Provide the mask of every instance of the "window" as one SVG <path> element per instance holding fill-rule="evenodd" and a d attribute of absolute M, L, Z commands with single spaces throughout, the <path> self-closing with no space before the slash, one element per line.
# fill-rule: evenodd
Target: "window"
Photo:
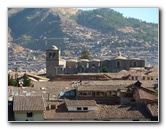
<path fill-rule="evenodd" d="M 49 58 L 52 58 L 52 53 L 49 53 Z"/>
<path fill-rule="evenodd" d="M 145 77 L 143 77 L 143 80 L 145 80 Z"/>
<path fill-rule="evenodd" d="M 53 53 L 53 58 L 55 58 L 55 53 Z"/>
<path fill-rule="evenodd" d="M 138 77 L 136 75 L 135 80 L 138 80 Z"/>
<path fill-rule="evenodd" d="M 83 95 L 82 91 L 81 93 L 80 91 L 80 95 Z"/>
<path fill-rule="evenodd" d="M 82 94 L 86 96 L 88 94 L 85 92 Z"/>
<path fill-rule="evenodd" d="M 100 94 L 100 92 L 98 92 L 95 94 L 99 96 Z"/>
<path fill-rule="evenodd" d="M 133 62 L 133 67 L 136 67 L 136 62 Z"/>
<path fill-rule="evenodd" d="M 81 109 L 81 107 L 77 107 L 77 111 L 80 111 Z"/>
<path fill-rule="evenodd" d="M 27 117 L 32 117 L 33 115 L 33 113 L 31 112 L 27 112 Z"/>
<path fill-rule="evenodd" d="M 88 107 L 83 107 L 83 110 L 87 111 L 88 109 Z"/>
<path fill-rule="evenodd" d="M 47 105 L 46 108 L 46 110 L 49 110 L 49 105 Z"/>
<path fill-rule="evenodd" d="M 51 109 L 56 109 L 56 105 L 51 105 Z"/>
<path fill-rule="evenodd" d="M 117 96 L 117 92 L 116 91 L 112 91 L 111 96 L 117 97 L 115 96 Z"/>
<path fill-rule="evenodd" d="M 132 75 L 132 80 L 134 80 L 134 77 Z"/>
<path fill-rule="evenodd" d="M 95 92 L 92 92 L 92 96 L 95 97 Z"/>
<path fill-rule="evenodd" d="M 106 92 L 106 96 L 108 97 L 111 96 L 111 92 Z"/>
<path fill-rule="evenodd" d="M 100 96 L 104 96 L 104 92 L 100 92 Z"/>
<path fill-rule="evenodd" d="M 88 92 L 88 95 L 91 95 L 91 92 Z"/>
<path fill-rule="evenodd" d="M 139 119 L 133 119 L 133 121 L 139 121 Z"/>
<path fill-rule="evenodd" d="M 118 60 L 117 65 L 117 67 L 120 67 L 120 62 Z"/>

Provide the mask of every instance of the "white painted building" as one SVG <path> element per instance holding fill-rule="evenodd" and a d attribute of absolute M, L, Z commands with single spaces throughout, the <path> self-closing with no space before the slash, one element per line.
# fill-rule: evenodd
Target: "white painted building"
<path fill-rule="evenodd" d="M 97 107 L 96 101 L 94 100 L 66 100 L 65 103 L 68 110 L 69 111 L 95 111 Z"/>

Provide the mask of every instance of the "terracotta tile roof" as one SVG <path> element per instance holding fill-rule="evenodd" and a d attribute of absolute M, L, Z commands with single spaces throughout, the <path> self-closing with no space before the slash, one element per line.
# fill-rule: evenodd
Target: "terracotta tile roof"
<path fill-rule="evenodd" d="M 44 105 L 44 104 L 42 96 L 14 96 L 13 101 L 13 110 L 16 111 L 33 111 L 37 110 L 37 111 L 41 110 L 45 110 Z"/>
<path fill-rule="evenodd" d="M 96 86 L 92 85 L 94 86 L 82 86 L 78 87 L 78 91 L 117 91 L 119 89 L 123 89 L 127 87 L 127 85 L 106 85 Z"/>
<path fill-rule="evenodd" d="M 45 115 L 45 120 L 80 120 L 103 120 L 120 119 L 131 119 L 150 118 L 150 114 L 149 113 L 144 106 L 140 105 L 128 105 L 124 106 L 118 105 L 97 105 L 97 107 L 96 111 L 80 112 L 57 111 L 61 109 L 53 110 L 49 110 L 45 111 L 44 117 Z M 63 106 L 65 106 L 64 104 Z"/>
<path fill-rule="evenodd" d="M 104 105 L 100 105 L 98 108 L 97 115 L 98 113 L 98 119 L 132 119 L 147 118 L 149 117 L 149 114 L 143 106 L 139 105 L 123 105 L 125 106 L 119 105 L 108 105 L 110 106 Z"/>
<path fill-rule="evenodd" d="M 141 100 L 142 99 L 154 100 L 158 100 L 158 97 L 150 93 L 149 93 L 142 89 L 138 89 L 138 92 Z"/>
<path fill-rule="evenodd" d="M 85 112 L 57 112 L 54 110 L 48 110 L 50 111 L 45 111 L 44 116 L 45 116 L 45 120 L 95 120 L 93 119 L 98 118 L 96 117 L 96 113 L 95 111 Z"/>
<path fill-rule="evenodd" d="M 65 102 L 67 107 L 72 106 L 96 106 L 96 101 L 94 100 L 66 100 Z"/>
<path fill-rule="evenodd" d="M 158 104 L 156 103 L 152 104 L 148 104 L 147 106 L 148 110 L 151 114 L 153 117 L 159 116 L 158 115 Z"/>

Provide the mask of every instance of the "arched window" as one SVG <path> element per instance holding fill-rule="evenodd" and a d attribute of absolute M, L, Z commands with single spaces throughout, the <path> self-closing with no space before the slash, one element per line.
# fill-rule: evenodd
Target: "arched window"
<path fill-rule="evenodd" d="M 120 67 L 120 62 L 118 60 L 117 65 L 117 67 Z"/>
<path fill-rule="evenodd" d="M 136 67 L 136 62 L 133 62 L 133 67 Z"/>
<path fill-rule="evenodd" d="M 52 53 L 49 53 L 49 58 L 52 58 Z"/>
<path fill-rule="evenodd" d="M 53 53 L 53 58 L 55 58 L 55 53 Z"/>

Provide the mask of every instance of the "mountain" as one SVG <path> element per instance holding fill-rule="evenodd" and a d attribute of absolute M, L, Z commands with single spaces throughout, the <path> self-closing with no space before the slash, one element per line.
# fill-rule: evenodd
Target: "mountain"
<path fill-rule="evenodd" d="M 61 48 L 63 56 L 78 56 L 81 52 L 83 47 L 87 47 L 93 55 L 101 49 L 101 48 L 105 49 L 106 46 L 111 49 L 113 48 L 126 46 L 127 47 L 136 47 L 141 46 L 146 49 L 150 49 L 151 52 L 158 48 L 153 44 L 158 44 L 158 24 L 147 23 L 138 19 L 122 17 L 124 16 L 122 14 L 111 9 L 105 8 L 96 9 L 88 11 L 83 11 L 79 9 L 71 8 L 8 8 L 8 41 L 29 49 L 45 51 L 46 49 L 52 45 L 56 45 L 57 47 Z"/>
<path fill-rule="evenodd" d="M 80 13 L 77 17 L 77 23 L 87 27 L 95 29 L 103 33 L 112 33 L 112 35 L 116 35 L 116 32 L 119 32 L 119 34 L 133 33 L 135 38 L 142 38 L 145 40 L 150 40 L 157 41 L 158 29 L 158 25 L 156 24 L 152 24 L 140 21 L 140 20 L 132 18 L 126 18 L 120 13 L 110 9 L 106 8 L 102 8 L 100 9 L 96 9 L 92 11 L 84 11 Z M 130 30 L 127 29 L 131 28 L 130 29 Z M 141 34 L 142 33 L 144 34 Z"/>

